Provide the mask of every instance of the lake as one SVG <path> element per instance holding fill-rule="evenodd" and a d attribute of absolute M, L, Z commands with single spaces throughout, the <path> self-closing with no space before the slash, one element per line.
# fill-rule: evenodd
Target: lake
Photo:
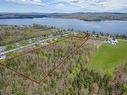
<path fill-rule="evenodd" d="M 99 33 L 100 32 L 112 34 L 127 34 L 127 21 L 84 21 L 76 19 L 65 19 L 49 18 L 36 18 L 32 19 L 0 19 L 0 24 L 13 25 L 32 25 L 34 23 L 44 25 L 50 26 L 54 26 L 60 28 L 70 29 L 72 28 L 76 30 L 84 31 L 88 31 L 87 30 L 91 32 L 93 32 L 94 31 Z"/>

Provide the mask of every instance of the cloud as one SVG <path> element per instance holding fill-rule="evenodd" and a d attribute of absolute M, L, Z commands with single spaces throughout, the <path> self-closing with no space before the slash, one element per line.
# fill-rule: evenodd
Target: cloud
<path fill-rule="evenodd" d="M 126 7 L 127 9 L 127 0 L 69 0 L 71 5 L 78 6 L 76 7 L 82 8 L 89 9 L 97 11 L 97 10 L 99 11 L 103 10 L 101 11 L 112 11 L 122 9 Z"/>
<path fill-rule="evenodd" d="M 43 5 L 42 1 L 40 0 L 5 0 L 8 2 L 12 2 L 22 4 L 30 4 L 39 5 Z"/>
<path fill-rule="evenodd" d="M 101 12 L 106 11 L 104 12 L 108 11 L 106 12 L 110 11 L 111 12 L 122 11 L 124 8 L 124 11 L 127 11 L 126 8 L 127 10 L 127 0 L 7 0 L 5 1 L 12 2 L 22 4 L 27 4 L 31 5 L 29 4 L 33 5 L 42 6 L 46 8 L 49 8 L 47 9 L 52 11 L 51 12 L 57 11 L 59 12 L 63 11 L 61 12 L 78 12 L 76 11 L 85 12 L 90 12 L 88 11 L 97 12 Z"/>
<path fill-rule="evenodd" d="M 69 11 L 71 10 L 75 12 L 75 11 L 79 10 L 77 11 L 82 11 L 86 12 L 90 11 L 95 12 L 93 11 L 98 12 L 103 12 L 103 11 L 107 12 L 105 11 L 109 12 L 107 11 L 113 12 L 113 11 L 115 12 L 119 10 L 119 11 L 123 9 L 125 10 L 127 7 L 127 0 L 52 0 L 52 2 L 48 4 L 50 5 L 48 6 L 52 6 L 52 3 L 53 5 L 54 3 L 53 7 L 54 5 L 55 8 L 56 6 L 62 8 L 60 7 L 67 9 L 67 7 Z"/>
<path fill-rule="evenodd" d="M 69 3 L 71 4 L 82 8 L 90 7 L 88 8 L 93 7 L 102 7 L 106 2 L 103 0 L 104 1 L 100 0 L 102 1 L 98 0 L 73 0 Z"/>
<path fill-rule="evenodd" d="M 122 9 L 126 7 L 127 9 L 127 1 L 125 0 L 121 0 L 120 2 L 112 1 L 106 2 L 106 4 L 105 4 L 103 9 L 106 10 L 118 10 Z"/>

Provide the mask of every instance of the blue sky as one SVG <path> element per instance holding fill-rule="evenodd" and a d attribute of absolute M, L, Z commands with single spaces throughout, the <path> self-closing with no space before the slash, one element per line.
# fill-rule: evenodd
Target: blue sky
<path fill-rule="evenodd" d="M 59 12 L 63 13 L 76 12 L 127 12 L 127 0 L 0 0 L 0 12 L 35 12 L 48 13 Z"/>

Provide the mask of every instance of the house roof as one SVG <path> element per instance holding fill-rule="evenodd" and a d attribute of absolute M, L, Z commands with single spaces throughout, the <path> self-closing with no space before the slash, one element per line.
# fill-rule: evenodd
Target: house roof
<path fill-rule="evenodd" d="M 0 60 L 3 59 L 7 58 L 6 57 L 6 55 L 0 55 Z"/>
<path fill-rule="evenodd" d="M 6 48 L 5 46 L 0 46 L 0 52 L 4 51 Z"/>

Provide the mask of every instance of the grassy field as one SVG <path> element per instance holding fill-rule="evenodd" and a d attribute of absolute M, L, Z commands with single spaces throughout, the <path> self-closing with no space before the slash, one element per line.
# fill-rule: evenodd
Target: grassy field
<path fill-rule="evenodd" d="M 92 69 L 102 71 L 109 73 L 109 72 L 111 73 L 115 67 L 116 67 L 127 62 L 127 42 L 122 40 L 119 40 L 119 43 L 116 45 L 104 44 L 94 53 L 91 61 L 90 64 L 89 64 L 85 67 L 89 67 L 87 68 Z"/>

